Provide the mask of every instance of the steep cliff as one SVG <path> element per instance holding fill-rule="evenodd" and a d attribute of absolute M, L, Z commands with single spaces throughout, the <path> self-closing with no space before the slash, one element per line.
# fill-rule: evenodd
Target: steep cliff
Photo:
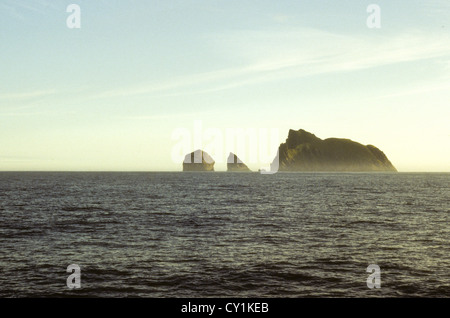
<path fill-rule="evenodd" d="M 354 141 L 348 139 L 330 138 L 323 140 L 300 128 L 298 131 L 290 130 L 286 142 L 279 145 L 279 171 L 352 171 L 356 172 L 373 171 L 397 171 L 396 169 L 381 150 L 372 145 L 366 146 Z"/>

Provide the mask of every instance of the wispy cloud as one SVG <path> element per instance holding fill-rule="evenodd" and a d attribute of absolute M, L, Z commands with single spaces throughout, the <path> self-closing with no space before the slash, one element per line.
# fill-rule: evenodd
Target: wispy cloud
<path fill-rule="evenodd" d="M 420 95 L 434 92 L 443 91 L 449 92 L 450 90 L 450 81 L 446 81 L 448 82 L 438 83 L 433 83 L 428 85 L 422 86 L 416 86 L 406 90 L 402 90 L 398 92 L 395 93 L 378 96 L 377 99 L 384 99 L 400 97 L 416 95 Z"/>
<path fill-rule="evenodd" d="M 449 1 L 445 0 L 430 0 L 428 1 L 420 2 L 420 4 L 430 16 L 436 17 L 436 15 L 445 15 L 448 19 L 448 15 L 450 10 L 450 5 Z"/>
<path fill-rule="evenodd" d="M 258 83 L 283 80 L 331 73 L 356 71 L 399 63 L 419 61 L 436 58 L 450 58 L 450 36 L 441 34 L 432 36 L 418 31 L 410 31 L 406 33 L 388 37 L 367 37 L 343 35 L 311 29 L 301 29 L 279 32 L 249 31 L 231 32 L 209 38 L 214 46 L 220 48 L 220 52 L 237 61 L 240 66 L 183 76 L 166 81 L 143 83 L 129 87 L 105 91 L 95 95 L 94 98 L 122 97 L 139 95 L 156 94 L 165 96 L 199 94 L 235 88 Z"/>
<path fill-rule="evenodd" d="M 43 0 L 36 0 L 32 1 L 20 0 L 7 0 L 4 2 L 4 6 L 7 6 L 20 9 L 37 12 L 37 13 L 41 13 L 45 12 L 46 9 L 50 8 L 54 8 L 55 3 L 59 2 L 60 3 L 62 2 L 59 0 L 55 1 Z"/>
<path fill-rule="evenodd" d="M 0 100 L 21 100 L 37 98 L 46 97 L 52 95 L 56 95 L 57 91 L 53 89 L 51 90 L 38 90 L 25 92 L 15 93 L 6 93 L 0 94 Z"/>
<path fill-rule="evenodd" d="M 48 13 L 50 9 L 55 9 L 58 3 L 61 3 L 61 0 L 54 1 L 44 0 L 27 1 L 25 0 L 4 0 L 0 5 L 0 13 L 6 14 L 7 16 L 24 21 L 29 14 L 43 14 Z"/>
<path fill-rule="evenodd" d="M 234 55 L 239 59 L 251 61 L 254 71 L 275 71 L 285 68 L 301 67 L 308 70 L 308 74 L 317 73 L 354 70 L 367 68 L 450 55 L 450 35 L 432 35 L 419 31 L 411 31 L 396 35 L 386 36 L 367 36 L 343 35 L 312 29 L 300 29 L 298 30 L 271 32 L 259 31 L 235 32 L 215 37 L 219 46 L 222 42 L 229 46 L 229 50 L 223 50 L 229 55 Z"/>
<path fill-rule="evenodd" d="M 33 158 L 27 157 L 16 157 L 0 156 L 0 162 L 29 162 L 34 160 Z"/>
<path fill-rule="evenodd" d="M 194 118 L 199 118 L 203 115 L 215 113 L 214 111 L 198 111 L 200 112 L 179 113 L 181 112 L 175 113 L 166 113 L 154 115 L 145 115 L 123 116 L 116 116 L 123 119 L 138 120 L 164 120 L 162 119 L 172 120 L 175 118 L 181 118 L 185 119 L 190 117 L 196 119 Z"/>
<path fill-rule="evenodd" d="M 0 156 L 0 163 L 8 164 L 11 163 L 23 163 L 40 162 L 44 162 L 53 161 L 52 159 L 42 158 L 44 157 L 39 157 L 25 156 L 27 157 L 19 156 Z M 0 169 L 1 171 L 1 167 L 0 165 Z"/>

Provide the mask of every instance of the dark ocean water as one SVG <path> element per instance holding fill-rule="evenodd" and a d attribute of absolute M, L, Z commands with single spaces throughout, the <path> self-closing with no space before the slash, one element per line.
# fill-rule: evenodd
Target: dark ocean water
<path fill-rule="evenodd" d="M 273 175 L 230 173 L 21 173 L 7 172 L 0 175 L 0 297 L 96 296 L 103 297 L 405 297 L 450 297 L 450 174 L 375 174 L 280 173 Z M 81 289 L 71 290 L 66 286 L 66 267 L 77 263 L 81 268 Z M 381 267 L 381 289 L 369 289 L 366 284 L 367 277 L 366 268 L 371 263 Z"/>

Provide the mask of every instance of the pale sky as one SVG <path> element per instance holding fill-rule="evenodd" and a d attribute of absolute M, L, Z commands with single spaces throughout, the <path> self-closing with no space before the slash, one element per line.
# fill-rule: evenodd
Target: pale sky
<path fill-rule="evenodd" d="M 194 133 L 195 122 L 201 122 L 203 128 L 226 133 L 227 129 L 270 129 L 279 131 L 279 143 L 285 140 L 289 129 L 306 129 L 321 138 L 340 137 L 379 147 L 399 171 L 450 171 L 450 4 L 449 0 L 320 1 L 212 0 L 154 1 L 0 0 L 0 170 L 55 170 L 180 171 L 182 163 L 172 159 L 173 150 L 180 142 L 173 134 L 181 129 Z M 81 7 L 81 29 L 71 29 L 66 26 L 67 6 L 74 3 Z M 368 28 L 366 21 L 370 14 L 365 10 L 372 2 L 381 8 L 381 28 Z M 227 158 L 215 158 L 217 171 L 225 169 Z M 250 162 L 249 167 L 257 169 L 259 163 Z M 189 151 L 196 150 L 193 140 Z"/>

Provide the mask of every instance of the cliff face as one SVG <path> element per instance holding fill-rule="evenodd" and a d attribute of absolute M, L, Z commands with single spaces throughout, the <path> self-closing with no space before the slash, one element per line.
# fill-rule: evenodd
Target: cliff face
<path fill-rule="evenodd" d="M 374 171 L 397 171 L 383 152 L 374 146 L 370 145 L 365 146 L 361 144 L 348 139 L 330 138 L 323 140 L 304 130 L 301 129 L 297 131 L 290 130 L 286 142 L 281 144 L 279 148 L 279 171 L 351 171 L 355 172 Z"/>
<path fill-rule="evenodd" d="M 214 171 L 214 166 L 215 162 L 209 154 L 201 150 L 198 150 L 186 155 L 184 160 L 183 163 L 183 171 Z"/>
<path fill-rule="evenodd" d="M 251 170 L 234 154 L 230 152 L 229 156 L 227 160 L 227 171 L 230 172 L 250 172 Z"/>

